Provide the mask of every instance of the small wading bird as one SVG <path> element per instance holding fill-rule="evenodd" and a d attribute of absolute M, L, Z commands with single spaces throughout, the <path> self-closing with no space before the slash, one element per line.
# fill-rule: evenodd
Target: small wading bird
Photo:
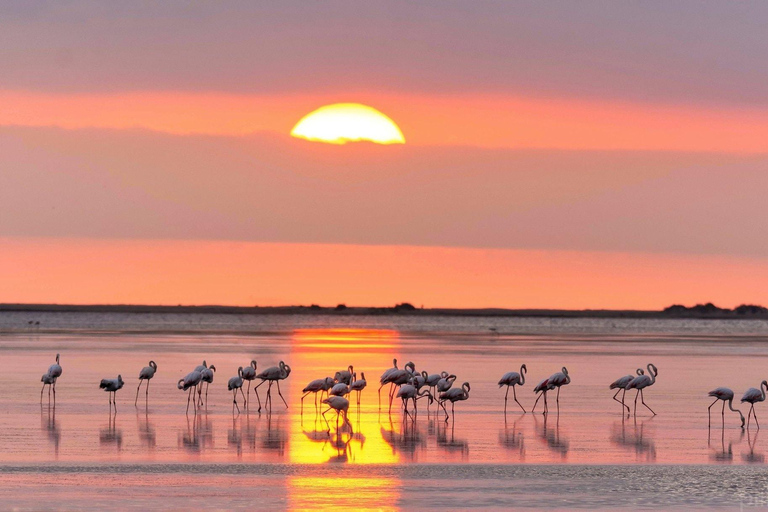
<path fill-rule="evenodd" d="M 236 397 L 237 392 L 239 389 L 243 398 L 244 408 L 247 404 L 247 401 L 245 395 L 242 390 L 243 380 L 242 376 L 243 372 L 243 367 L 238 367 L 238 375 L 229 379 L 228 384 L 228 390 L 233 392 L 233 415 L 235 406 L 239 414 L 240 410 L 238 404 L 237 406 Z"/>
<path fill-rule="evenodd" d="M 145 367 L 140 371 L 139 378 L 139 384 L 137 390 L 135 402 L 135 406 L 137 406 L 138 395 L 142 382 L 146 380 L 145 393 L 145 397 L 148 401 L 148 392 L 150 380 L 154 377 L 157 369 L 157 364 L 153 361 L 149 361 L 149 365 Z"/>
<path fill-rule="evenodd" d="M 719 400 L 723 400 L 722 417 L 724 426 L 724 411 L 726 402 L 728 402 L 729 408 L 732 411 L 738 413 L 741 419 L 741 427 L 744 428 L 745 420 L 740 410 L 734 409 L 732 404 L 734 396 L 734 392 L 730 389 L 725 387 L 719 387 L 709 392 L 708 396 L 716 398 L 708 408 L 709 424 L 711 428 L 711 408 Z"/>
<path fill-rule="evenodd" d="M 248 381 L 247 396 L 245 407 L 247 407 L 247 403 L 250 402 L 250 393 L 251 383 L 256 377 L 257 362 L 254 360 L 252 360 L 249 366 L 243 368 L 242 374 L 242 378 L 246 381 Z M 256 392 L 257 400 L 259 404 L 259 412 L 261 409 L 261 403 L 260 398 L 257 390 Z"/>
<path fill-rule="evenodd" d="M 63 370 L 59 363 L 60 361 L 60 354 L 57 353 L 55 359 L 55 363 L 49 366 L 47 373 L 42 376 L 41 381 L 43 384 L 41 391 L 41 403 L 42 401 L 42 396 L 45 385 L 49 385 L 49 400 L 50 398 L 51 390 L 53 390 L 53 398 L 55 403 L 56 396 L 55 387 L 57 380 L 61 375 Z"/>
<path fill-rule="evenodd" d="M 741 401 L 742 403 L 746 402 L 751 404 L 750 409 L 748 412 L 747 421 L 747 427 L 749 429 L 750 415 L 753 415 L 758 429 L 759 431 L 759 424 L 754 409 L 754 405 L 758 402 L 764 401 L 766 397 L 765 391 L 768 390 L 768 381 L 764 380 L 761 384 L 759 389 L 755 388 L 749 388 L 742 397 Z"/>
<path fill-rule="evenodd" d="M 109 393 L 109 397 L 110 411 L 113 404 L 116 413 L 117 412 L 116 405 L 116 391 L 120 390 L 123 386 L 124 382 L 120 374 L 116 379 L 102 379 L 100 382 L 99 388 Z"/>
<path fill-rule="evenodd" d="M 364 372 L 361 372 L 361 379 L 355 379 L 350 386 L 350 392 L 357 391 L 357 404 L 359 407 L 361 398 L 361 393 L 367 385 L 367 381 L 366 381 Z"/>
<path fill-rule="evenodd" d="M 515 386 L 519 385 L 522 386 L 525 382 L 525 375 L 527 372 L 527 368 L 525 364 L 522 364 L 520 368 L 520 372 L 509 372 L 504 374 L 498 383 L 499 388 L 506 385 L 507 389 L 505 395 L 505 404 L 504 411 L 506 414 L 507 406 L 508 392 L 511 386 L 513 392 L 513 396 L 514 400 L 520 407 L 525 414 L 526 411 L 516 397 Z"/>
<path fill-rule="evenodd" d="M 443 393 L 439 397 L 439 403 L 443 408 L 446 415 L 445 421 L 448 422 L 449 416 L 443 402 L 450 401 L 452 406 L 452 411 L 451 416 L 455 418 L 455 401 L 461 401 L 468 400 L 470 388 L 470 384 L 468 382 L 464 382 L 461 388 L 453 388 Z"/>
<path fill-rule="evenodd" d="M 256 392 L 259 387 L 266 382 L 268 383 L 267 395 L 265 399 L 265 408 L 268 401 L 270 412 L 271 410 L 271 388 L 274 382 L 276 383 L 279 396 L 283 401 L 287 409 L 288 405 L 281 393 L 279 383 L 280 380 L 285 380 L 290 374 L 291 370 L 290 366 L 284 363 L 284 361 L 280 361 L 278 366 L 269 368 L 259 373 L 256 377 L 262 380 L 255 388 Z M 258 411 L 261 411 L 261 403 L 260 403 Z"/>
<path fill-rule="evenodd" d="M 610 384 L 609 389 L 617 389 L 616 393 L 613 395 L 613 399 L 621 404 L 625 409 L 625 406 L 629 415 L 631 410 L 629 406 L 626 405 L 624 400 L 626 392 L 630 383 L 634 380 L 636 376 L 631 374 L 628 374 L 616 380 Z M 637 376 L 645 374 L 643 369 L 637 369 L 636 372 Z M 623 391 L 622 398 L 621 400 L 618 400 L 617 395 Z M 623 408 L 622 411 L 623 414 Z"/>
<path fill-rule="evenodd" d="M 204 403 L 207 407 L 208 401 L 208 389 L 214 378 L 214 374 L 216 370 L 215 364 L 214 366 L 213 364 L 208 367 L 203 369 L 201 372 L 201 383 L 198 392 L 199 402 L 201 406 Z M 202 394 L 203 382 L 205 385 L 205 399 L 203 402 Z"/>
<path fill-rule="evenodd" d="M 178 381 L 177 386 L 178 389 L 185 391 L 189 390 L 186 412 L 188 414 L 189 405 L 192 396 L 196 391 L 202 379 L 202 372 L 194 370 Z M 197 404 L 195 399 L 195 412 L 196 414 Z"/>
<path fill-rule="evenodd" d="M 334 385 L 334 379 L 331 377 L 327 377 L 323 379 L 317 379 L 310 382 L 302 391 L 303 394 L 301 398 L 301 411 L 303 415 L 303 401 L 306 396 L 311 393 L 314 393 L 315 399 L 315 408 L 317 409 L 318 405 L 317 398 L 317 394 L 320 393 L 322 399 L 322 393 L 327 393 Z"/>
<path fill-rule="evenodd" d="M 637 414 L 637 401 L 638 395 L 641 399 L 641 403 L 655 416 L 656 414 L 644 401 L 643 389 L 652 385 L 655 383 L 656 377 L 658 375 L 658 371 L 655 365 L 649 363 L 647 366 L 648 371 L 650 375 L 640 375 L 634 378 L 628 385 L 627 389 L 638 389 L 634 403 L 634 414 Z"/>
<path fill-rule="evenodd" d="M 325 415 L 328 412 L 332 409 L 337 413 L 337 432 L 339 427 L 338 423 L 339 421 L 339 416 L 343 414 L 343 423 L 349 426 L 350 433 L 353 433 L 352 425 L 348 418 L 349 401 L 345 398 L 340 396 L 330 396 L 322 401 L 322 403 L 326 404 L 330 407 L 322 413 L 323 418 L 326 422 L 328 428 L 328 432 L 330 432 L 330 425 Z"/>

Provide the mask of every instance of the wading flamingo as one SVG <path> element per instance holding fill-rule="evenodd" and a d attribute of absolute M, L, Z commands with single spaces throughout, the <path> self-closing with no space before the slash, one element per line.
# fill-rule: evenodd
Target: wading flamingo
<path fill-rule="evenodd" d="M 139 378 L 139 384 L 137 390 L 135 402 L 135 406 L 137 406 L 138 395 L 142 382 L 146 380 L 145 393 L 145 397 L 148 401 L 148 395 L 149 381 L 153 378 L 155 374 L 157 369 L 157 364 L 153 361 L 149 361 L 149 365 L 145 367 L 140 371 Z"/>
<path fill-rule="evenodd" d="M 56 395 L 55 388 L 58 377 L 61 376 L 63 370 L 59 363 L 60 361 L 60 355 L 61 354 L 57 353 L 55 359 L 56 362 L 54 364 L 50 365 L 47 373 L 48 379 L 51 382 L 46 382 L 45 374 L 41 380 L 44 384 L 43 385 L 43 389 L 46 384 L 49 385 L 49 396 L 50 398 L 51 389 L 53 390 L 53 394 L 54 404 L 56 399 Z M 42 401 L 42 389 L 41 391 L 41 403 Z"/>
<path fill-rule="evenodd" d="M 350 391 L 350 387 L 346 384 L 342 382 L 340 382 L 333 385 L 329 392 L 329 395 L 334 396 L 343 396 L 348 395 Z"/>
<path fill-rule="evenodd" d="M 524 413 L 527 412 L 516 397 L 515 385 L 523 386 L 525 382 L 525 375 L 527 372 L 527 368 L 525 364 L 522 364 L 520 368 L 520 372 L 509 372 L 504 374 L 498 383 L 500 389 L 504 385 L 508 386 L 505 395 L 505 404 L 504 411 L 506 414 L 507 408 L 507 401 L 509 388 L 512 387 L 514 401 L 520 406 Z"/>
<path fill-rule="evenodd" d="M 353 366 L 349 365 L 347 370 L 336 372 L 335 376 L 335 380 L 338 382 L 343 383 L 348 385 L 351 384 L 353 376 Z"/>
<path fill-rule="evenodd" d="M 214 366 L 213 364 L 202 370 L 201 373 L 202 377 L 201 382 L 198 392 L 198 394 L 200 405 L 207 404 L 207 399 L 208 389 L 214 378 L 214 374 L 216 370 L 215 364 Z M 203 383 L 205 383 L 205 400 L 203 403 L 202 394 Z"/>
<path fill-rule="evenodd" d="M 554 389 L 554 385 L 550 384 L 548 377 L 542 380 L 534 387 L 533 392 L 538 394 L 536 400 L 532 409 L 532 413 L 534 412 L 540 398 L 544 397 L 543 414 L 545 415 L 548 413 L 547 392 Z"/>
<path fill-rule="evenodd" d="M 764 380 L 761 384 L 759 389 L 753 388 L 749 388 L 744 394 L 741 400 L 742 403 L 746 402 L 751 404 L 751 406 L 747 418 L 747 428 L 749 428 L 750 414 L 754 416 L 757 427 L 759 431 L 759 424 L 754 409 L 754 405 L 758 402 L 765 401 L 766 396 L 765 391 L 768 390 L 768 381 Z"/>
<path fill-rule="evenodd" d="M 409 383 L 415 372 L 415 364 L 412 362 L 408 362 L 404 367 L 404 369 L 393 371 L 389 376 L 391 386 L 389 396 L 389 412 L 391 412 L 392 403 L 396 393 L 396 389 L 405 384 Z"/>
<path fill-rule="evenodd" d="M 364 372 L 361 372 L 361 379 L 355 379 L 350 386 L 350 392 L 355 391 L 357 392 L 357 404 L 359 407 L 361 398 L 361 393 L 367 385 L 367 383 Z"/>
<path fill-rule="evenodd" d="M 351 434 L 353 431 L 352 425 L 348 418 L 349 401 L 345 398 L 340 396 L 330 396 L 321 402 L 326 404 L 330 407 L 323 412 L 322 415 L 326 422 L 328 428 L 328 432 L 330 432 L 330 426 L 325 415 L 328 412 L 332 409 L 337 413 L 337 431 L 338 433 L 339 424 L 338 426 L 339 416 L 343 414 L 344 423 L 348 425 Z"/>
<path fill-rule="evenodd" d="M 628 414 L 631 410 L 629 406 L 625 405 L 624 398 L 629 385 L 635 378 L 635 375 L 630 374 L 622 377 L 616 380 L 609 385 L 609 389 L 617 389 L 617 390 L 612 399 L 622 404 L 622 406 L 627 408 Z M 643 369 L 637 369 L 636 372 L 637 376 L 645 374 Z M 622 397 L 621 401 L 617 399 L 617 395 L 623 391 Z M 623 408 L 622 411 L 623 414 Z"/>
<path fill-rule="evenodd" d="M 468 400 L 470 388 L 470 384 L 468 382 L 464 382 L 461 388 L 453 388 L 443 393 L 439 397 L 439 403 L 443 408 L 446 415 L 445 421 L 448 422 L 449 417 L 444 405 L 444 401 L 450 401 L 452 405 L 452 411 L 451 416 L 455 418 L 455 401 L 461 401 Z"/>
<path fill-rule="evenodd" d="M 726 401 L 728 403 L 730 410 L 738 413 L 741 419 L 741 427 L 744 428 L 745 420 L 740 410 L 733 408 L 733 403 L 734 393 L 731 389 L 724 387 L 719 387 L 709 392 L 708 396 L 717 398 L 708 408 L 709 426 L 711 426 L 711 408 L 719 400 L 723 401 L 722 415 L 723 419 L 723 426 L 724 424 L 724 412 Z"/>
<path fill-rule="evenodd" d="M 247 405 L 247 401 L 245 395 L 242 390 L 243 380 L 242 376 L 243 372 L 243 367 L 239 367 L 237 376 L 230 378 L 228 382 L 228 390 L 233 392 L 233 415 L 234 413 L 234 409 L 236 406 L 239 414 L 240 412 L 239 406 L 237 405 L 236 398 L 237 391 L 240 390 L 241 394 L 243 398 L 244 406 L 245 408 Z"/>
<path fill-rule="evenodd" d="M 42 403 L 43 392 L 47 384 L 49 387 L 49 407 L 50 405 L 50 400 L 51 386 L 56 380 L 48 373 L 44 373 L 41 378 L 41 382 L 43 383 L 41 390 L 40 401 Z M 55 398 L 54 400 L 54 408 L 55 406 Z"/>
<path fill-rule="evenodd" d="M 277 384 L 278 393 L 285 405 L 287 410 L 288 405 L 281 393 L 279 383 L 280 380 L 284 380 L 289 376 L 291 371 L 290 366 L 284 363 L 284 361 L 280 361 L 278 366 L 268 368 L 257 375 L 257 378 L 261 379 L 261 382 L 254 388 L 257 393 L 258 386 L 259 387 L 266 382 L 269 382 L 268 386 L 267 395 L 265 399 L 265 408 L 268 401 L 270 410 L 271 412 L 271 388 L 274 382 Z M 259 400 L 259 412 L 261 409 L 261 404 Z"/>
<path fill-rule="evenodd" d="M 116 405 L 116 391 L 122 388 L 124 384 L 124 382 L 120 374 L 116 379 L 101 379 L 99 387 L 109 393 L 110 405 L 110 411 L 112 406 L 114 404 L 115 413 L 117 412 Z"/>
<path fill-rule="evenodd" d="M 408 400 L 413 400 L 414 414 L 417 414 L 417 400 L 426 397 L 429 399 L 429 403 L 433 403 L 434 399 L 428 389 L 419 390 L 414 384 L 406 384 L 401 386 L 397 394 L 397 398 L 401 398 L 403 405 L 405 414 L 410 415 L 408 411 Z"/>
<path fill-rule="evenodd" d="M 178 389 L 185 391 L 189 390 L 186 412 L 188 415 L 188 410 L 190 401 L 193 394 L 196 390 L 202 379 L 202 372 L 194 370 L 178 381 L 177 386 Z M 197 404 L 195 400 L 195 412 L 196 414 Z"/>
<path fill-rule="evenodd" d="M 655 365 L 649 363 L 647 366 L 648 371 L 650 375 L 640 375 L 634 378 L 628 385 L 627 389 L 638 389 L 634 403 L 634 415 L 637 411 L 637 401 L 638 395 L 641 399 L 641 403 L 655 416 L 656 414 L 644 401 L 643 389 L 652 385 L 655 383 L 656 377 L 658 375 L 658 371 Z"/>
<path fill-rule="evenodd" d="M 390 374 L 395 371 L 399 370 L 397 364 L 397 360 L 396 357 L 393 361 L 393 367 L 388 369 L 383 372 L 380 378 L 380 386 L 378 390 L 379 400 L 379 408 L 381 404 L 380 395 L 381 389 L 387 384 L 391 384 L 390 378 Z"/>
<path fill-rule="evenodd" d="M 247 395 L 247 399 L 244 406 L 247 407 L 247 405 L 250 401 L 250 392 L 251 382 L 257 377 L 256 372 L 257 366 L 257 362 L 254 360 L 252 360 L 249 366 L 244 367 L 242 373 L 242 377 L 244 381 L 248 381 Z M 259 412 L 261 409 L 261 403 L 260 398 L 256 390 L 256 394 L 259 405 Z"/>
<path fill-rule="evenodd" d="M 559 395 L 561 387 L 570 383 L 571 379 L 569 375 L 566 367 L 562 367 L 561 372 L 557 372 L 548 378 L 548 384 L 554 388 L 557 388 L 557 395 L 556 399 L 558 412 L 559 415 Z M 546 396 L 545 399 L 546 402 Z"/>
<path fill-rule="evenodd" d="M 301 398 L 301 410 L 303 415 L 303 401 L 306 396 L 311 393 L 314 393 L 315 397 L 315 404 L 316 410 L 318 405 L 317 400 L 317 394 L 320 393 L 322 398 L 322 393 L 328 391 L 334 384 L 334 379 L 331 377 L 327 377 L 324 379 L 317 379 L 310 382 L 302 391 L 303 395 Z"/>

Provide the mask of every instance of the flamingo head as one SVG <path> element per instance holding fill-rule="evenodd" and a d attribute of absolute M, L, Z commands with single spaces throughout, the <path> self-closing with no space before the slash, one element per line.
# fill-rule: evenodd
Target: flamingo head
<path fill-rule="evenodd" d="M 216 370 L 216 369 L 215 365 L 211 364 L 213 365 L 210 365 L 209 369 L 213 371 L 214 373 Z"/>
<path fill-rule="evenodd" d="M 642 368 L 638 368 L 636 371 L 637 375 L 644 375 L 645 372 L 644 371 Z"/>
<path fill-rule="evenodd" d="M 410 361 L 403 367 L 411 373 L 414 373 L 415 371 L 415 364 L 411 361 Z"/>
<path fill-rule="evenodd" d="M 767 388 L 765 389 L 768 390 L 768 381 L 764 380 L 763 382 L 762 380 L 761 387 L 765 386 L 763 387 Z"/>
<path fill-rule="evenodd" d="M 257 362 L 255 360 L 251 360 L 250 365 L 252 367 L 255 369 L 257 369 Z"/>
<path fill-rule="evenodd" d="M 355 372 L 354 371 L 353 366 L 351 365 L 348 366 L 348 371 L 351 373 Z"/>
<path fill-rule="evenodd" d="M 178 381 L 177 386 L 178 389 L 183 389 L 184 380 L 183 378 Z"/>
<path fill-rule="evenodd" d="M 207 363 L 205 359 L 204 361 L 203 359 L 201 367 L 202 366 L 206 368 L 207 368 Z"/>
<path fill-rule="evenodd" d="M 157 370 L 157 364 L 152 360 L 150 361 L 149 362 L 149 366 L 153 368 L 155 370 Z"/>
<path fill-rule="evenodd" d="M 361 372 L 361 376 L 362 380 L 366 380 L 365 377 L 365 376 L 364 372 Z M 768 383 L 767 386 L 768 388 Z"/>
<path fill-rule="evenodd" d="M 325 380 L 325 384 L 327 389 L 330 389 L 336 382 L 336 380 L 334 378 L 330 377 L 326 377 Z"/>
<path fill-rule="evenodd" d="M 563 374 L 567 376 L 568 375 L 568 371 L 566 367 L 562 367 L 562 370 L 561 370 Z"/>
<path fill-rule="evenodd" d="M 241 365 L 239 368 L 238 366 L 238 376 L 242 378 L 243 368 Z"/>
<path fill-rule="evenodd" d="M 654 377 L 658 375 L 658 371 L 656 366 L 652 363 L 648 365 L 649 369 L 649 371 L 652 369 Z"/>
<path fill-rule="evenodd" d="M 467 394 L 470 390 L 470 384 L 469 382 L 465 382 L 462 384 L 462 388 L 466 388 L 466 392 Z"/>
<path fill-rule="evenodd" d="M 398 368 L 397 365 L 397 358 L 393 358 L 393 366 L 394 368 Z"/>
<path fill-rule="evenodd" d="M 527 373 L 527 368 L 526 364 L 522 364 L 521 369 L 521 373 Z"/>

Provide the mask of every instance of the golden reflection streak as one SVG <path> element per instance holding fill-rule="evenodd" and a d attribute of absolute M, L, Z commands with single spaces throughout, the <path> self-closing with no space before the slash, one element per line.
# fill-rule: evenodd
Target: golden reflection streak
<path fill-rule="evenodd" d="M 392 358 L 396 357 L 401 347 L 397 331 L 360 329 L 307 329 L 295 331 L 292 337 L 290 363 L 292 368 L 289 404 L 299 404 L 304 386 L 312 380 L 330 376 L 352 364 L 359 379 L 365 373 L 368 384 L 362 395 L 360 410 L 351 396 L 349 415 L 354 434 L 342 428 L 340 433 L 336 431 L 335 413 L 329 412 L 327 416 L 331 430 L 330 435 L 321 415 L 315 412 L 314 397 L 310 394 L 305 400 L 303 414 L 300 406 L 291 407 L 290 426 L 289 461 L 294 464 L 323 464 L 337 462 L 362 465 L 397 464 L 401 458 L 383 438 L 379 418 L 376 394 L 379 375 L 390 366 Z M 345 487 L 354 488 L 356 492 L 344 494 L 344 506 L 356 510 L 396 510 L 395 506 L 386 507 L 381 505 L 396 503 L 399 497 L 399 479 L 379 477 L 372 471 L 370 477 L 362 476 L 346 479 Z M 339 478 L 307 476 L 293 476 L 288 479 L 289 505 L 290 510 L 338 508 Z"/>

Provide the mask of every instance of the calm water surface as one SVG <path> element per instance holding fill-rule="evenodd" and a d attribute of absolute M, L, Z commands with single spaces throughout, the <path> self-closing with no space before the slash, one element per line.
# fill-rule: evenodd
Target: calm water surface
<path fill-rule="evenodd" d="M 200 508 L 263 507 L 300 510 L 345 506 L 353 509 L 474 508 L 506 509 L 639 508 L 758 509 L 768 503 L 768 474 L 764 465 L 768 431 L 741 431 L 737 414 L 728 412 L 724 425 L 718 408 L 708 429 L 707 390 L 725 385 L 740 393 L 768 377 L 768 327 L 764 322 L 567 319 L 497 319 L 389 317 L 328 317 L 284 316 L 259 319 L 257 315 L 127 315 L 0 313 L 0 412 L 0 497 L 5 508 L 38 509 L 42 500 L 64 509 L 91 507 L 181 508 L 193 497 Z M 403 417 L 398 406 L 378 408 L 378 378 L 395 357 L 432 373 L 446 370 L 471 383 L 470 401 L 457 403 L 456 416 L 446 423 L 443 413 L 421 401 L 415 422 Z M 300 407 L 301 390 L 310 380 L 333 374 L 351 364 L 370 381 L 359 406 L 349 409 L 354 433 L 337 431 L 332 414 L 330 434 L 310 395 Z M 288 410 L 275 393 L 271 412 L 257 412 L 255 395 L 248 411 L 235 412 L 225 382 L 253 358 L 261 369 L 285 360 L 294 371 L 280 386 L 289 406 Z M 552 399 L 550 416 L 523 414 L 511 400 L 507 415 L 503 415 L 503 391 L 495 383 L 504 372 L 517 369 L 525 362 L 529 370 L 527 383 L 518 389 L 518 399 L 530 410 L 535 382 L 567 365 L 573 382 L 562 389 L 559 415 Z M 640 410 L 627 419 L 607 388 L 611 381 L 651 362 L 659 368 L 658 382 L 646 391 L 646 401 L 659 415 Z M 175 383 L 204 359 L 217 368 L 206 408 L 185 414 L 187 399 Z M 64 372 L 58 383 L 56 406 L 40 399 L 40 377 L 59 351 Z M 98 389 L 99 379 L 121 373 L 127 385 L 118 393 L 117 414 L 110 413 L 106 393 Z M 134 408 L 138 372 L 152 358 L 159 366 L 146 400 L 143 390 Z M 40 327 L 28 327 L 31 319 L 42 322 Z M 764 403 L 756 409 L 762 420 Z"/>

